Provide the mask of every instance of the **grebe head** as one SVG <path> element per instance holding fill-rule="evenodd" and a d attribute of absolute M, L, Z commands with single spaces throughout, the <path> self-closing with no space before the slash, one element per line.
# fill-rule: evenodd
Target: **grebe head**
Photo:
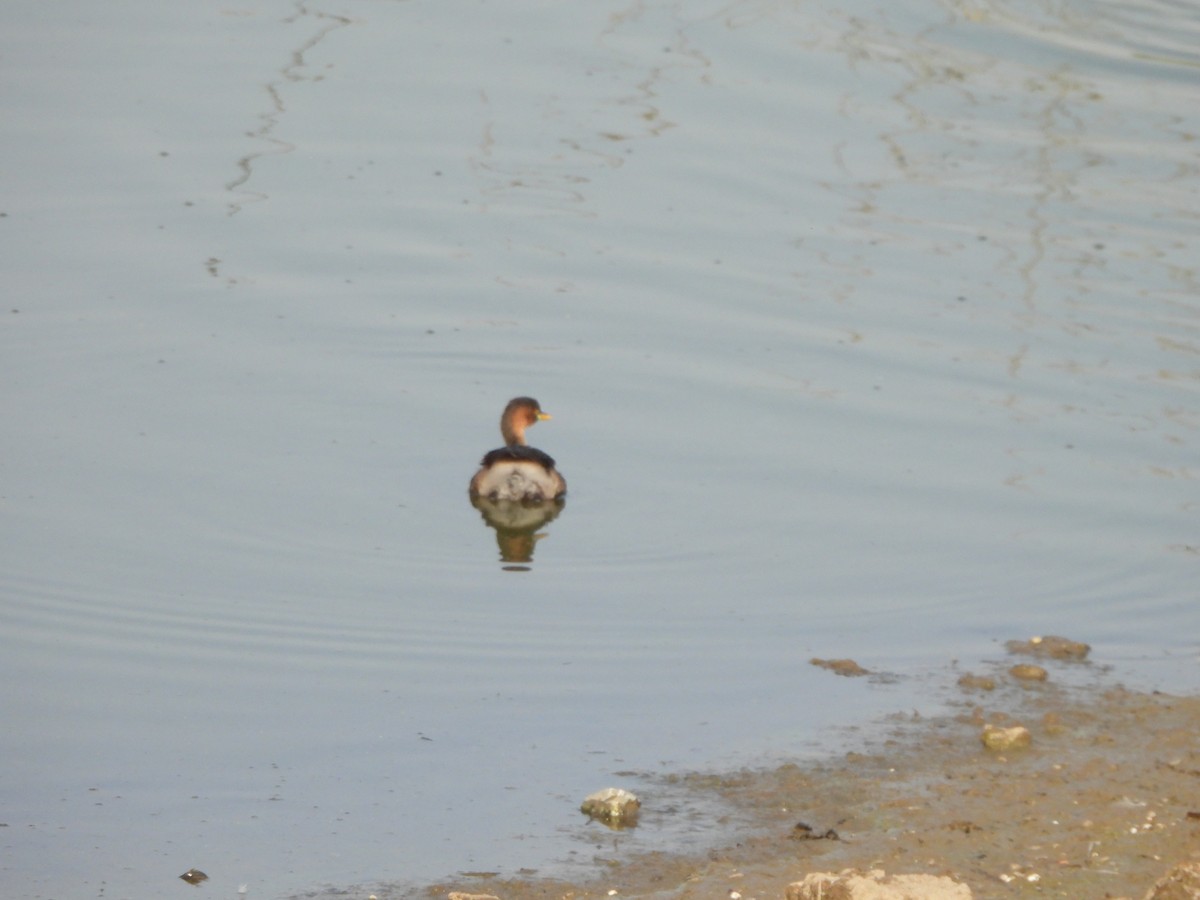
<path fill-rule="evenodd" d="M 525 429 L 539 421 L 551 419 L 550 415 L 542 411 L 537 400 L 530 397 L 517 397 L 508 402 L 501 417 L 500 428 L 506 446 L 520 445 L 526 446 Z"/>

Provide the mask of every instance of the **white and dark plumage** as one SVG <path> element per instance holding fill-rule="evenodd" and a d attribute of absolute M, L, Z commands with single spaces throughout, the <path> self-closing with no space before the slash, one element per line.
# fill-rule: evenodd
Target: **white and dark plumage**
<path fill-rule="evenodd" d="M 505 446 L 488 452 L 481 461 L 481 467 L 470 482 L 471 497 L 482 497 L 492 500 L 538 501 L 559 499 L 566 493 L 566 482 L 555 467 L 554 459 L 542 451 L 527 445 L 525 429 L 539 421 L 551 419 L 550 415 L 542 411 L 537 400 L 529 397 L 517 397 L 508 402 L 501 417 L 500 426 Z"/>

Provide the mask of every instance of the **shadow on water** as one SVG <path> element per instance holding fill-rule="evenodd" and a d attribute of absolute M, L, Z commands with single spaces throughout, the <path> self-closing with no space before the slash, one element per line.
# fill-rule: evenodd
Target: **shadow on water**
<path fill-rule="evenodd" d="M 507 571 L 530 571 L 537 542 L 547 535 L 538 532 L 557 517 L 565 506 L 565 498 L 547 501 L 492 500 L 484 497 L 472 496 L 469 501 L 480 513 L 485 523 L 495 531 L 503 568 Z"/>

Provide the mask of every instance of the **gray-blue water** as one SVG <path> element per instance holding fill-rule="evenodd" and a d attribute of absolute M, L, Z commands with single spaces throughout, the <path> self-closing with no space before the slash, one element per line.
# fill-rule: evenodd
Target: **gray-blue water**
<path fill-rule="evenodd" d="M 834 727 L 932 703 L 922 673 L 998 654 L 996 641 L 1048 632 L 1083 640 L 1127 682 L 1183 691 L 1200 685 L 1198 428 L 1200 424 L 1200 8 L 1171 0 L 550 3 L 345 0 L 164 3 L 9 0 L 0 37 L 0 374 L 6 426 L 0 433 L 0 894 L 14 898 L 192 896 L 176 875 L 195 865 L 212 875 L 205 895 L 272 898 L 322 885 L 428 880 L 462 869 L 555 871 L 589 840 L 576 806 L 617 772 L 719 767 L 818 749 Z M 515 394 L 534 394 L 555 417 L 529 436 L 557 458 L 571 488 L 565 511 L 544 528 L 527 571 L 510 571 L 465 489 L 480 455 L 498 443 L 498 411 Z M 811 656 L 850 656 L 894 683 L 838 679 L 807 664 Z M 665 824 L 626 837 L 633 847 L 673 847 L 705 835 Z"/>

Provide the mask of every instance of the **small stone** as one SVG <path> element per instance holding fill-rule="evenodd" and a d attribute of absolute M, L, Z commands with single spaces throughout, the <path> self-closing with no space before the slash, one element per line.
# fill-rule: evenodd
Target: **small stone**
<path fill-rule="evenodd" d="M 1013 677 L 1019 680 L 1032 681 L 1046 681 L 1048 677 L 1047 670 L 1041 666 L 1030 664 L 1018 664 L 1013 666 L 1009 670 L 1009 674 Z"/>
<path fill-rule="evenodd" d="M 991 691 L 995 689 L 996 685 L 994 678 L 986 676 L 981 676 L 968 673 L 963 675 L 959 678 L 957 683 L 959 687 L 965 690 L 974 690 Z"/>
<path fill-rule="evenodd" d="M 988 750 L 999 752 L 1027 748 L 1031 743 L 1031 735 L 1028 729 L 1020 725 L 1007 728 L 985 723 L 981 735 L 981 741 Z"/>
<path fill-rule="evenodd" d="M 790 838 L 797 840 L 820 840 L 824 839 L 833 840 L 840 840 L 839 836 L 835 830 L 831 828 L 821 831 L 804 822 L 799 822 L 791 829 Z"/>
<path fill-rule="evenodd" d="M 848 677 L 856 677 L 870 674 L 870 672 L 851 659 L 828 659 L 812 658 L 809 664 L 831 670 L 836 674 Z"/>
<path fill-rule="evenodd" d="M 453 891 L 448 893 L 448 900 L 500 900 L 495 895 L 470 893 L 464 892 Z"/>
<path fill-rule="evenodd" d="M 583 813 L 613 828 L 631 827 L 635 825 L 640 808 L 640 800 L 632 793 L 623 789 L 610 787 L 590 794 L 584 800 L 580 808 Z"/>
<path fill-rule="evenodd" d="M 1072 660 L 1084 660 L 1091 649 L 1087 643 L 1072 641 L 1064 637 L 1051 635 L 1051 636 L 1035 636 L 1026 641 L 1009 640 L 1005 645 L 1009 653 L 1032 655 L 1057 659 Z"/>
<path fill-rule="evenodd" d="M 192 885 L 197 885 L 209 878 L 204 872 L 194 868 L 192 868 L 179 876 L 183 880 Z"/>

